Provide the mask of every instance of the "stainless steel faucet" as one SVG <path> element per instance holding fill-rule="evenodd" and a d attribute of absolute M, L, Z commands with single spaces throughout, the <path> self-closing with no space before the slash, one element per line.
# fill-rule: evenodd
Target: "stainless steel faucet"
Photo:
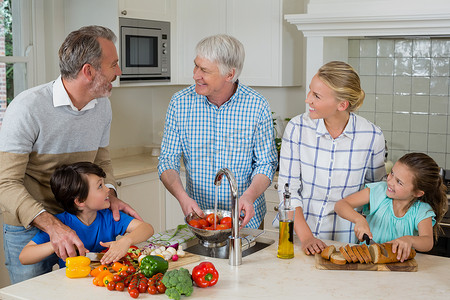
<path fill-rule="evenodd" d="M 226 168 L 221 168 L 217 173 L 214 182 L 215 186 L 220 186 L 224 174 L 229 182 L 231 193 L 231 207 L 232 229 L 232 234 L 229 238 L 229 264 L 233 266 L 239 266 L 242 262 L 242 240 L 239 233 L 239 216 L 240 214 L 238 200 L 238 192 L 237 183 L 233 174 L 230 170 Z"/>

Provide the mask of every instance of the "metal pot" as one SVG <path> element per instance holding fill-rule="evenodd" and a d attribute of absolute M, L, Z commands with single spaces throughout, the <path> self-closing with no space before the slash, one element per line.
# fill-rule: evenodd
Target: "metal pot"
<path fill-rule="evenodd" d="M 194 219 L 200 219 L 195 213 L 190 213 L 185 217 L 185 221 L 189 228 L 199 240 L 202 245 L 206 247 L 213 248 L 221 247 L 226 245 L 228 237 L 231 235 L 231 229 L 215 230 L 208 230 L 196 228 L 189 225 L 189 222 Z M 220 220 L 224 217 L 231 217 L 231 212 L 224 210 L 217 210 L 216 213 Z M 205 215 L 210 215 L 208 214 L 214 213 L 214 209 L 207 209 L 203 211 Z"/>

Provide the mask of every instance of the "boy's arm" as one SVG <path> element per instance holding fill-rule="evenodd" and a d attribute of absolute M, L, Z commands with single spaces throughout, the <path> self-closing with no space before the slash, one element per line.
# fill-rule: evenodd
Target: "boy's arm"
<path fill-rule="evenodd" d="M 368 224 L 364 216 L 353 209 L 364 205 L 370 202 L 370 188 L 366 188 L 358 192 L 352 194 L 337 202 L 334 209 L 337 214 L 341 217 L 350 221 L 355 224 L 355 233 L 358 239 L 361 240 L 365 232 L 372 240 L 373 237 Z"/>
<path fill-rule="evenodd" d="M 109 250 L 105 254 L 101 260 L 101 264 L 108 264 L 116 261 L 120 259 L 127 253 L 130 246 L 135 244 L 146 240 L 153 235 L 154 231 L 152 225 L 136 219 L 133 219 L 128 226 L 126 230 L 127 234 L 117 241 L 107 242 L 108 243 L 99 242 L 104 247 L 109 247 Z"/>
<path fill-rule="evenodd" d="M 45 258 L 49 256 L 54 253 L 53 246 L 52 248 L 51 242 L 44 243 L 39 245 L 34 242 L 35 241 L 30 241 L 23 249 L 20 254 L 19 257 L 20 262 L 24 265 L 27 265 L 36 263 L 41 261 Z"/>

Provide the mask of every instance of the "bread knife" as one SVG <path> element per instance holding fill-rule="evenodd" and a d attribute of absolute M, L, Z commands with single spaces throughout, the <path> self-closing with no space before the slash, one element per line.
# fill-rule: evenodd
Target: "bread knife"
<path fill-rule="evenodd" d="M 383 255 L 387 257 L 388 255 L 387 251 L 384 247 L 384 246 L 375 242 L 371 239 L 370 240 L 369 236 L 365 233 L 364 232 L 363 239 L 366 243 L 368 245 L 376 244 L 379 245 L 380 248 L 382 252 L 382 256 Z"/>

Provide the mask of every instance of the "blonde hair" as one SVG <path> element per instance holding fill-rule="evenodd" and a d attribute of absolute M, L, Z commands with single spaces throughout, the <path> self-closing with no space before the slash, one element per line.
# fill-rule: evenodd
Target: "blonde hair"
<path fill-rule="evenodd" d="M 346 111 L 352 112 L 358 110 L 363 103 L 365 96 L 365 92 L 361 89 L 360 79 L 356 71 L 347 63 L 340 61 L 331 61 L 320 68 L 318 72 L 318 77 L 329 87 L 335 92 L 336 98 L 339 101 L 348 101 L 349 105 Z"/>

